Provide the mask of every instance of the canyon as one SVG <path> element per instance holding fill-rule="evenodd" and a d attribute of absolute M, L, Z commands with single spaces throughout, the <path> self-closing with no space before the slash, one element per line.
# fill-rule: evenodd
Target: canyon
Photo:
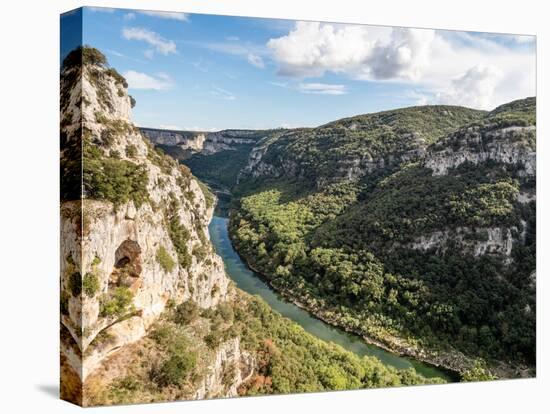
<path fill-rule="evenodd" d="M 226 153 L 239 154 L 244 163 L 255 144 L 280 136 L 285 130 L 256 131 L 228 130 L 204 135 L 144 130 L 133 125 L 131 113 L 135 100 L 128 95 L 126 79 L 108 65 L 105 56 L 96 49 L 85 47 L 73 50 L 64 60 L 61 76 L 61 194 L 60 328 L 61 398 L 83 406 L 295 392 L 299 390 L 335 390 L 345 380 L 353 388 L 445 382 L 445 375 L 422 376 L 412 367 L 406 369 L 385 364 L 376 358 L 350 353 L 340 346 L 316 338 L 291 320 L 284 318 L 261 299 L 249 295 L 236 287 L 226 271 L 224 262 L 212 244 L 208 227 L 213 217 L 217 197 L 184 165 L 164 152 L 170 147 L 191 151 L 191 160 L 202 164 L 204 157 L 222 156 L 227 164 L 233 163 Z M 227 178 L 236 180 L 242 165 L 238 164 Z M 145 136 L 152 133 L 157 147 Z"/>

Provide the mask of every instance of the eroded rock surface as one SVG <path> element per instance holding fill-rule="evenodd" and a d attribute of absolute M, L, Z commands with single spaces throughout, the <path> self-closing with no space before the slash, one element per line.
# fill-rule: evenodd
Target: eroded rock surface
<path fill-rule="evenodd" d="M 75 156 L 74 149 L 82 142 L 84 185 L 72 200 L 65 196 L 61 206 L 61 231 L 62 361 L 64 368 L 74 373 L 82 382 L 101 365 L 105 358 L 146 335 L 150 327 L 164 311 L 169 301 L 176 304 L 191 300 L 201 308 L 210 308 L 230 299 L 233 291 L 225 274 L 222 260 L 215 253 L 209 239 L 207 227 L 213 212 L 213 202 L 186 168 L 157 153 L 131 121 L 131 101 L 122 78 L 101 64 L 86 64 L 78 67 L 66 68 L 62 76 L 62 157 Z M 109 175 L 102 189 L 87 186 L 87 179 L 95 184 L 99 178 L 86 176 L 90 174 L 98 175 L 113 166 L 106 174 L 116 174 L 119 164 L 131 172 L 135 168 L 146 181 L 139 197 L 130 192 L 125 199 L 115 192 L 108 194 Z M 243 360 L 238 339 L 221 347 L 212 363 L 212 372 L 197 391 L 197 397 L 220 392 L 220 366 L 227 363 L 236 364 Z M 237 376 L 227 392 L 233 396 L 242 378 Z M 74 175 L 82 173 L 78 168 Z"/>

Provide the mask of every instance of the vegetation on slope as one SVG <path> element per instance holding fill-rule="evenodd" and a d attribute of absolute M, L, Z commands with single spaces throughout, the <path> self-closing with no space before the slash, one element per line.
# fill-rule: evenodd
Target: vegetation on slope
<path fill-rule="evenodd" d="M 281 134 L 286 130 L 280 129 L 274 130 L 261 130 L 255 131 L 245 130 L 242 137 L 238 136 L 238 131 L 229 130 L 227 138 L 242 138 L 255 141 L 252 143 L 234 143 L 230 144 L 232 149 L 222 150 L 212 154 L 196 153 L 189 156 L 180 158 L 181 162 L 189 167 L 200 180 L 220 186 L 224 189 L 232 190 L 237 182 L 240 171 L 247 165 L 251 150 L 255 147 Z"/>
<path fill-rule="evenodd" d="M 126 160 L 120 160 L 120 154 L 108 150 L 113 142 L 128 133 L 134 132 L 134 128 L 125 122 L 118 120 L 109 120 L 101 113 L 96 113 L 96 121 L 104 125 L 104 129 L 99 137 L 93 137 L 89 130 L 79 125 L 74 132 L 67 134 L 67 127 L 71 126 L 73 114 L 68 112 L 71 92 L 81 84 L 82 71 L 85 66 L 89 78 L 96 89 L 101 105 L 106 108 L 113 106 L 107 95 L 107 82 L 113 80 L 119 88 L 127 88 L 126 80 L 114 69 L 109 67 L 105 56 L 97 49 L 86 46 L 71 51 L 63 61 L 61 77 L 61 107 L 66 119 L 62 119 L 61 146 L 61 200 L 74 200 L 83 197 L 108 200 L 117 205 L 133 200 L 138 206 L 149 198 L 146 187 L 148 180 L 147 173 L 144 167 Z M 87 102 L 77 102 L 76 105 L 83 105 Z"/>
<path fill-rule="evenodd" d="M 214 182 L 221 185 L 226 188 L 232 188 L 236 182 L 239 171 L 247 164 L 249 153 L 255 144 L 240 144 L 235 146 L 235 150 L 230 150 L 220 151 L 213 154 L 202 154 L 200 153 L 194 154 L 189 158 L 182 161 L 182 163 L 189 167 L 200 180 L 208 182 Z"/>
<path fill-rule="evenodd" d="M 480 119 L 485 112 L 460 107 L 444 106 L 425 106 L 408 108 L 352 117 L 333 122 L 318 128 L 292 130 L 275 140 L 269 147 L 262 160 L 284 175 L 300 176 L 303 185 L 321 187 L 324 183 L 346 178 L 344 170 L 354 163 L 370 163 L 374 166 L 392 169 L 405 158 L 415 157 L 428 145 L 465 124 Z"/>
<path fill-rule="evenodd" d="M 412 369 L 400 371 L 384 365 L 372 356 L 361 358 L 337 345 L 324 342 L 307 333 L 299 326 L 275 312 L 262 300 L 239 292 L 234 301 L 222 303 L 216 308 L 200 311 L 194 303 L 186 302 L 171 308 L 153 328 L 150 333 L 126 353 L 122 350 L 110 360 L 106 373 L 93 376 L 87 381 L 85 394 L 90 405 L 96 405 L 171 400 L 189 398 L 208 373 L 207 368 L 219 346 L 232 338 L 241 337 L 241 348 L 253 355 L 257 365 L 253 375 L 238 389 L 239 395 L 249 395 L 302 392 L 441 383 L 439 379 L 425 379 Z M 233 384 L 238 366 L 224 366 L 223 381 L 225 388 Z"/>
<path fill-rule="evenodd" d="M 535 365 L 535 295 L 531 277 L 535 264 L 535 203 L 520 204 L 516 200 L 519 191 L 533 191 L 534 181 L 523 176 L 516 165 L 487 162 L 478 165 L 464 164 L 443 176 L 432 176 L 431 171 L 415 161 L 392 166 L 385 165 L 355 181 L 341 178 L 338 166 L 342 161 L 366 154 L 395 154 L 420 135 L 439 148 L 455 141 L 436 140 L 444 131 L 449 132 L 465 124 L 470 127 L 478 125 L 488 129 L 532 125 L 534 121 L 534 100 L 508 104 L 482 118 L 481 113 L 460 108 L 457 124 L 436 124 L 439 118 L 447 119 L 445 113 L 456 108 L 440 107 L 417 108 L 352 118 L 299 134 L 284 136 L 266 152 L 266 161 L 278 165 L 297 158 L 304 174 L 286 174 L 279 178 L 263 177 L 242 182 L 237 188 L 242 196 L 239 206 L 231 217 L 230 230 L 236 249 L 277 288 L 333 322 L 392 345 L 398 342 L 417 349 L 447 350 L 452 348 L 489 361 L 498 360 Z M 476 256 L 463 245 L 486 241 L 488 228 L 512 229 L 515 240 L 523 233 L 524 243 L 514 243 L 511 262 L 498 253 Z M 425 250 L 410 247 L 420 237 L 437 231 L 461 234 L 461 238 L 450 240 L 448 245 Z M 324 128 L 347 127 L 355 123 L 354 131 L 369 130 L 369 135 L 353 137 L 348 131 L 327 134 Z M 382 133 L 396 130 L 396 122 L 410 122 L 409 137 Z M 319 175 L 326 175 L 333 184 L 318 187 L 315 183 Z M 534 145 L 534 132 L 518 136 L 529 145 Z"/>
<path fill-rule="evenodd" d="M 114 156 L 106 157 L 98 147 L 90 143 L 85 137 L 83 140 L 83 169 L 82 182 L 84 195 L 89 198 L 94 199 L 104 199 L 113 202 L 115 206 L 123 204 L 131 200 L 138 206 L 139 206 L 149 198 L 147 187 L 148 179 L 147 171 L 145 167 L 127 160 L 122 160 Z"/>

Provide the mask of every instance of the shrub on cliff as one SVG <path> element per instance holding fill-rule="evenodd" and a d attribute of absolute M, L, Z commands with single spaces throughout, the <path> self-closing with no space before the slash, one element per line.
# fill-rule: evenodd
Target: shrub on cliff
<path fill-rule="evenodd" d="M 107 60 L 105 56 L 98 49 L 85 45 L 74 49 L 64 58 L 63 63 L 63 69 L 68 69 L 74 67 L 80 67 L 83 63 L 86 64 L 101 66 L 107 64 Z"/>
<path fill-rule="evenodd" d="M 129 161 L 115 158 L 105 158 L 100 156 L 93 146 L 85 144 L 83 163 L 83 186 L 85 197 L 93 199 L 105 199 L 111 201 L 117 206 L 125 203 L 131 200 L 138 206 L 148 200 L 149 196 L 147 188 L 148 178 L 147 170 L 144 166 L 135 164 Z"/>
<path fill-rule="evenodd" d="M 165 272 L 172 272 L 176 264 L 164 246 L 160 246 L 157 251 L 156 256 L 156 260 Z"/>
<path fill-rule="evenodd" d="M 200 244 L 195 244 L 192 250 L 192 255 L 196 258 L 198 262 L 200 262 L 204 261 L 207 256 L 209 251 L 207 246 Z"/>
<path fill-rule="evenodd" d="M 115 84 L 120 85 L 121 85 L 125 88 L 128 88 L 128 84 L 125 78 L 113 68 L 109 68 L 106 72 L 106 74 L 114 78 L 115 82 Z"/>
<path fill-rule="evenodd" d="M 131 144 L 130 144 L 125 147 L 126 156 L 132 158 L 133 158 L 137 156 L 137 148 L 135 145 Z"/>
<path fill-rule="evenodd" d="M 172 385 L 180 385 L 184 382 L 195 367 L 197 362 L 197 354 L 194 352 L 186 352 L 183 350 L 178 350 L 180 351 L 168 357 L 158 368 L 154 368 L 151 372 L 151 380 L 161 388 Z"/>
<path fill-rule="evenodd" d="M 203 182 L 199 181 L 197 181 L 201 190 L 203 193 L 205 200 L 207 209 L 211 208 L 214 205 L 215 201 L 215 197 L 211 191 L 209 189 Z"/>
<path fill-rule="evenodd" d="M 498 378 L 491 374 L 489 370 L 487 370 L 486 364 L 482 361 L 478 359 L 473 367 L 465 372 L 461 374 L 461 381 L 467 382 L 471 382 L 488 381 L 497 379 Z"/>
<path fill-rule="evenodd" d="M 82 286 L 84 292 L 88 297 L 92 297 L 95 296 L 100 289 L 100 283 L 99 279 L 96 274 L 92 272 L 88 272 L 84 277 L 83 281 Z"/>
<path fill-rule="evenodd" d="M 179 263 L 182 267 L 187 269 L 192 263 L 192 259 L 190 254 L 188 250 L 187 243 L 190 237 L 190 233 L 188 229 L 182 225 L 180 220 L 178 216 L 174 216 L 168 219 L 169 223 L 168 229 L 170 237 L 178 255 L 178 259 Z"/>
<path fill-rule="evenodd" d="M 68 316 L 69 314 L 69 304 L 68 306 L 69 300 L 69 295 L 66 291 L 62 290 L 60 294 L 60 311 L 62 315 L 64 315 Z"/>
<path fill-rule="evenodd" d="M 195 301 L 191 300 L 187 300 L 176 307 L 174 314 L 174 321 L 179 324 L 186 325 L 192 323 L 199 315 L 199 308 Z"/>
<path fill-rule="evenodd" d="M 204 337 L 204 341 L 210 349 L 215 349 L 222 341 L 223 337 L 223 333 L 224 332 L 219 329 L 212 328 L 211 332 Z"/>
<path fill-rule="evenodd" d="M 102 296 L 100 300 L 100 316 L 104 317 L 113 316 L 121 317 L 131 309 L 133 295 L 129 288 L 121 286 L 116 288 L 111 292 Z"/>

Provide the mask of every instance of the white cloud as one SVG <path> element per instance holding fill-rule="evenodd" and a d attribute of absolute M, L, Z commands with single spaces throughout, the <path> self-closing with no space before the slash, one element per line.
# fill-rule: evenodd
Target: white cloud
<path fill-rule="evenodd" d="M 159 73 L 153 76 L 143 73 L 130 70 L 123 74 L 129 84 L 129 88 L 134 89 L 162 90 L 172 89 L 173 85 L 173 81 L 168 75 L 163 73 Z"/>
<path fill-rule="evenodd" d="M 424 105 L 434 104 L 436 103 L 432 94 L 421 91 L 415 90 L 406 90 L 401 94 L 394 94 L 390 95 L 399 99 L 403 99 L 407 101 L 413 100 L 415 105 L 423 106 Z"/>
<path fill-rule="evenodd" d="M 134 27 L 131 28 L 124 28 L 122 32 L 123 37 L 128 40 L 134 40 L 143 41 L 150 45 L 160 54 L 165 55 L 177 53 L 175 41 L 165 39 L 157 33 L 144 28 Z"/>
<path fill-rule="evenodd" d="M 326 72 L 343 73 L 355 78 L 370 80 L 381 80 L 392 79 L 415 80 L 419 78 L 423 70 L 428 64 L 431 43 L 435 35 L 434 30 L 359 26 L 322 24 L 314 22 L 297 22 L 295 27 L 288 35 L 268 41 L 267 45 L 272 51 L 276 60 L 280 65 L 279 74 L 286 76 L 307 77 L 321 76 Z"/>
<path fill-rule="evenodd" d="M 233 101 L 231 100 L 236 100 L 236 96 L 235 96 L 229 91 L 221 88 L 214 85 L 212 85 L 212 89 L 210 92 L 211 95 L 219 97 L 223 99 Z"/>
<path fill-rule="evenodd" d="M 436 34 L 434 30 L 420 29 L 396 28 L 392 30 L 389 43 L 385 44 L 379 42 L 373 47 L 372 52 L 360 70 L 359 78 L 364 77 L 368 79 L 401 79 L 414 81 L 419 79 L 422 75 L 424 69 L 428 67 L 432 43 Z"/>
<path fill-rule="evenodd" d="M 267 46 L 273 53 L 275 59 L 280 65 L 279 74 L 286 76 L 309 77 L 321 76 L 327 71 L 348 73 L 358 69 L 370 55 L 375 43 L 370 37 L 366 26 L 337 26 L 312 22 L 297 22 L 293 30 L 286 36 L 269 40 Z"/>
<path fill-rule="evenodd" d="M 346 85 L 340 84 L 318 83 L 307 83 L 303 82 L 299 83 L 289 82 L 280 82 L 268 81 L 268 83 L 274 86 L 287 89 L 296 91 L 307 94 L 328 95 L 343 95 L 348 93 Z"/>
<path fill-rule="evenodd" d="M 311 94 L 334 95 L 342 95 L 347 93 L 345 85 L 339 84 L 313 83 L 300 83 L 297 88 L 300 92 L 305 93 Z"/>
<path fill-rule="evenodd" d="M 139 13 L 145 15 L 153 17 L 176 20 L 181 21 L 189 21 L 189 16 L 185 13 L 174 12 L 152 11 L 139 11 Z"/>
<path fill-rule="evenodd" d="M 127 56 L 117 51 L 109 49 L 105 49 L 106 52 L 114 56 L 121 57 L 125 57 Z"/>
<path fill-rule="evenodd" d="M 430 104 L 429 103 L 429 98 L 426 96 L 419 96 L 417 102 L 416 100 L 416 105 L 422 106 Z"/>
<path fill-rule="evenodd" d="M 265 68 L 264 58 L 267 54 L 265 47 L 247 43 L 238 42 L 240 38 L 231 36 L 226 38 L 227 42 L 206 42 L 186 41 L 185 43 L 193 46 L 207 49 L 213 51 L 226 54 L 240 57 L 246 59 L 248 63 L 260 68 Z"/>
<path fill-rule="evenodd" d="M 127 13 L 123 15 L 123 19 L 128 21 L 130 20 L 134 20 L 136 16 L 135 13 L 131 12 L 129 13 Z"/>
<path fill-rule="evenodd" d="M 534 37 L 500 35 L 496 37 L 476 35 L 465 32 L 453 32 L 419 29 L 327 24 L 311 22 L 297 22 L 287 35 L 269 40 L 266 45 L 273 59 L 279 66 L 278 75 L 294 78 L 321 78 L 327 73 L 337 74 L 355 80 L 401 83 L 422 90 L 422 96 L 417 99 L 419 103 L 440 102 L 476 107 L 494 107 L 505 102 L 535 94 L 535 50 L 519 43 L 533 42 Z"/>
<path fill-rule="evenodd" d="M 461 76 L 453 80 L 448 91 L 437 94 L 437 98 L 438 102 L 445 104 L 463 105 L 480 109 L 493 109 L 495 89 L 502 78 L 502 72 L 494 66 L 476 65 Z"/>
<path fill-rule="evenodd" d="M 255 54 L 249 53 L 247 56 L 247 60 L 250 64 L 259 68 L 264 68 L 265 65 L 264 64 L 263 59 L 259 56 Z"/>
<path fill-rule="evenodd" d="M 282 82 L 268 81 L 269 84 L 279 87 L 285 88 L 289 88 L 289 86 L 287 82 Z"/>

